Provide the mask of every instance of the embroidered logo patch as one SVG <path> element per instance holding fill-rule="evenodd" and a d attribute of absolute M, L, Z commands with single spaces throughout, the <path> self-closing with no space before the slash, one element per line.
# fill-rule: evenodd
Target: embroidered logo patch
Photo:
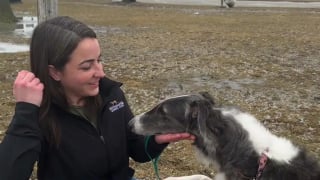
<path fill-rule="evenodd" d="M 119 109 L 124 107 L 124 102 L 122 101 L 119 102 L 115 100 L 114 100 L 110 102 L 111 106 L 109 108 L 110 111 L 113 112 L 119 110 Z"/>

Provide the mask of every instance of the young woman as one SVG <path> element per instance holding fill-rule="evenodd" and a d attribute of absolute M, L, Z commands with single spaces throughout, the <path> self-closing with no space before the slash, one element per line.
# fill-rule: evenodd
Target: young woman
<path fill-rule="evenodd" d="M 31 40 L 30 51 L 30 61 L 31 71 L 22 70 L 18 74 L 14 83 L 13 92 L 16 101 L 15 114 L 3 140 L 0 145 L 0 180 L 16 180 L 28 179 L 32 172 L 35 162 L 37 162 L 38 180 L 127 180 L 133 178 L 134 170 L 129 167 L 129 157 L 139 162 L 149 161 L 148 154 L 154 157 L 160 154 L 169 142 L 185 139 L 193 140 L 195 138 L 187 133 L 160 135 L 151 137 L 147 149 L 148 153 L 145 152 L 145 137 L 134 134 L 129 130 L 127 124 L 133 117 L 123 92 L 120 88 L 121 83 L 106 78 L 100 58 L 101 50 L 95 32 L 86 25 L 69 17 L 56 17 L 40 24 L 35 29 Z"/>

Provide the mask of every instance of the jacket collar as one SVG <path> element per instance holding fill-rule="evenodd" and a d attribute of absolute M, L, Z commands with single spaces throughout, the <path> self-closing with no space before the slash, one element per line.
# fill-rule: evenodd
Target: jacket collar
<path fill-rule="evenodd" d="M 115 81 L 110 79 L 106 77 L 105 77 L 101 79 L 99 85 L 99 91 L 102 96 L 107 97 L 111 94 L 112 90 L 112 89 L 121 87 L 123 83 Z"/>

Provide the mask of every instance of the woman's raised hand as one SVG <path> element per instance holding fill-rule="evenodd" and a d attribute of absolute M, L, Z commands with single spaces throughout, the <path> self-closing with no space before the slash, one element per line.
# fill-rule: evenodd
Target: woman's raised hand
<path fill-rule="evenodd" d="M 14 82 L 13 87 L 13 94 L 15 98 L 16 102 L 25 102 L 33 104 L 37 106 L 40 106 L 42 101 L 43 96 L 43 92 L 44 86 L 36 76 L 31 72 L 25 70 L 21 70 L 18 74 Z"/>

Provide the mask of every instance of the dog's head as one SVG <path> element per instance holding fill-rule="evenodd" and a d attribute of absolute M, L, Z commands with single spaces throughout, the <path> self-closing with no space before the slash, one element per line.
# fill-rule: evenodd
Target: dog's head
<path fill-rule="evenodd" d="M 228 107 L 218 107 L 211 96 L 207 93 L 198 93 L 200 94 L 195 94 L 170 98 L 163 101 L 151 110 L 135 117 L 131 120 L 129 124 L 135 133 L 143 135 L 149 135 L 186 132 L 192 134 L 196 137 L 194 144 L 199 153 L 200 157 L 207 157 L 209 156 L 212 161 L 208 162 L 203 161 L 204 158 L 201 161 L 205 163 L 218 164 L 214 160 L 218 158 L 216 154 L 223 151 L 222 149 L 231 149 L 230 152 L 236 152 L 237 147 L 242 146 L 248 146 L 247 141 L 243 140 L 247 138 L 247 136 L 245 132 L 235 120 L 235 115 L 241 113 L 239 109 Z"/>
<path fill-rule="evenodd" d="M 202 137 L 206 132 L 208 127 L 207 122 L 208 117 L 214 115 L 213 111 L 213 107 L 215 104 L 213 99 L 207 92 L 201 92 L 203 93 L 181 96 L 167 99 L 163 101 L 156 106 L 151 110 L 135 117 L 129 123 L 135 133 L 145 135 L 163 134 L 168 133 L 173 133 L 188 132 L 197 136 L 201 135 Z M 216 128 L 215 131 L 219 131 Z"/>

